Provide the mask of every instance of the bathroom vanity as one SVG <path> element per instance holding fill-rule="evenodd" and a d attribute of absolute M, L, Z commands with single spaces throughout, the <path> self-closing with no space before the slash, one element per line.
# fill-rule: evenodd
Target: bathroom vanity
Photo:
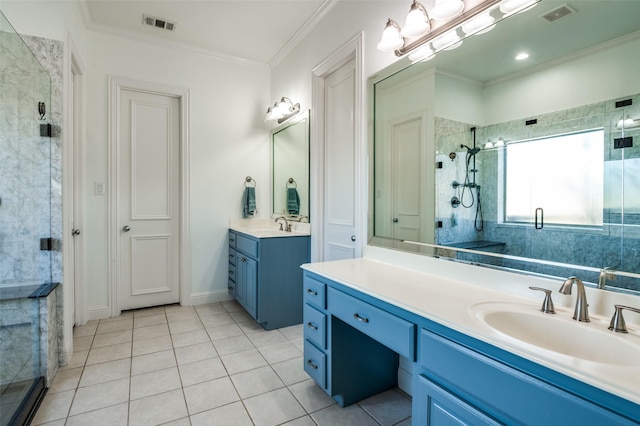
<path fill-rule="evenodd" d="M 606 330 L 608 321 L 594 316 L 589 324 L 571 320 L 571 306 L 557 307 L 558 314 L 550 318 L 541 312 L 536 293 L 527 289 L 517 290 L 530 297 L 466 283 L 475 274 L 486 275 L 491 282 L 496 271 L 481 271 L 468 265 L 452 265 L 462 271 L 462 276 L 448 276 L 435 269 L 431 274 L 365 258 L 304 265 L 304 367 L 319 386 L 343 407 L 398 385 L 398 357 L 408 360 L 412 368 L 413 425 L 450 424 L 455 419 L 462 424 L 552 424 L 627 425 L 640 424 L 640 363 L 633 352 L 619 358 L 608 356 L 640 349 L 640 337 L 636 330 L 622 336 Z M 492 312 L 516 312 L 533 321 L 560 321 L 557 328 L 542 331 L 543 336 L 575 329 L 578 337 L 582 336 L 580 327 L 589 327 L 586 335 L 610 340 L 576 343 L 577 354 L 555 352 L 509 336 L 507 332 L 489 327 L 487 320 Z M 551 281 L 550 285 L 561 304 L 571 302 L 555 291 L 559 284 Z M 577 336 L 559 336 L 571 343 Z"/>
<path fill-rule="evenodd" d="M 267 330 L 298 324 L 302 322 L 302 272 L 300 265 L 310 260 L 310 235 L 299 232 L 286 232 L 267 229 L 237 228 L 229 230 L 229 264 L 228 291 L 245 309 L 251 316 Z"/>

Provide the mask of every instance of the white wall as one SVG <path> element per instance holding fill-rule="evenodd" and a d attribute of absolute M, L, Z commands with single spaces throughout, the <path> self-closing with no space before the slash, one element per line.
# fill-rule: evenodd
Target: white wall
<path fill-rule="evenodd" d="M 56 40 L 60 41 L 64 40 L 64 12 L 63 1 L 59 0 L 0 0 L 0 9 L 18 33 L 28 35 Z"/>
<path fill-rule="evenodd" d="M 226 235 L 229 218 L 241 217 L 240 205 L 245 175 L 251 175 L 258 183 L 257 189 L 258 211 L 266 215 L 269 210 L 269 140 L 264 118 L 265 105 L 269 104 L 269 72 L 267 68 L 241 65 L 191 52 L 110 34 L 88 31 L 86 43 L 90 48 L 86 55 L 87 73 L 87 85 L 85 202 L 86 206 L 85 229 L 85 241 L 91 242 L 85 250 L 89 308 L 101 312 L 108 303 L 107 260 L 108 187 L 106 196 L 93 195 L 93 182 L 107 183 L 108 124 L 107 119 L 107 82 L 109 76 L 117 76 L 188 88 L 191 98 L 189 127 L 191 147 L 191 262 L 192 294 L 197 295 L 195 303 L 227 296 L 227 242 Z"/>

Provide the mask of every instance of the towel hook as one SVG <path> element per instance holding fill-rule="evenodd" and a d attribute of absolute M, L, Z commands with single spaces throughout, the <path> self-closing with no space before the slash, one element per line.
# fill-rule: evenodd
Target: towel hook
<path fill-rule="evenodd" d="M 255 187 L 257 186 L 257 182 L 250 176 L 246 176 L 244 186 L 247 187 L 248 187 L 251 182 L 253 182 L 253 187 Z"/>
<path fill-rule="evenodd" d="M 286 185 L 285 183 L 286 188 L 289 188 L 289 185 L 292 184 L 294 185 L 293 188 L 297 188 L 297 183 L 294 179 L 290 177 L 287 181 Z"/>

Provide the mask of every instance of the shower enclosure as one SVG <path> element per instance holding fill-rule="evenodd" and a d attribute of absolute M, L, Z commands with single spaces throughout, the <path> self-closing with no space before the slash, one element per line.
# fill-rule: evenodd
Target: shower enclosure
<path fill-rule="evenodd" d="M 0 12 L 0 425 L 24 424 L 44 391 L 46 371 L 47 337 L 42 321 L 48 318 L 46 298 L 56 286 L 52 283 L 51 250 L 54 243 L 51 237 L 51 128 L 50 122 L 51 86 L 50 77 L 4 16 Z"/>

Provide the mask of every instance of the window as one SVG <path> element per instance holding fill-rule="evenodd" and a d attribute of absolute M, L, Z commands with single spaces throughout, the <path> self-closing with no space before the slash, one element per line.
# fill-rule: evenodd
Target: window
<path fill-rule="evenodd" d="M 604 130 L 598 129 L 507 144 L 504 154 L 504 222 L 533 223 L 536 209 L 543 208 L 544 224 L 590 226 L 601 226 L 603 222 L 603 179 L 604 157 Z"/>

